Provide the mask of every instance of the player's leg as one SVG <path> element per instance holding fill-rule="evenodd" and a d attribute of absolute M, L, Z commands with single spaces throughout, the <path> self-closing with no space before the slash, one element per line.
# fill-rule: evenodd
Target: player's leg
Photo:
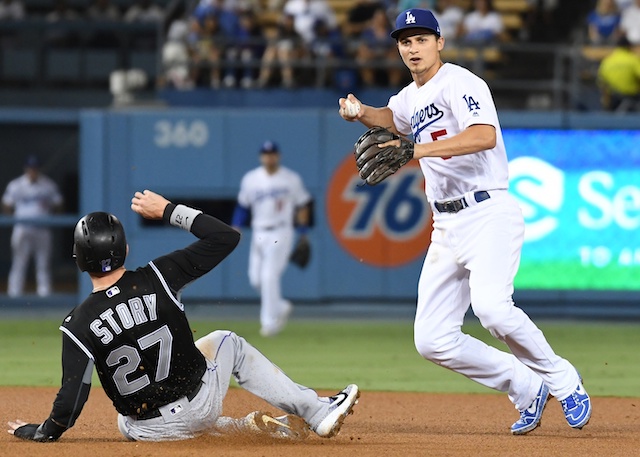
<path fill-rule="evenodd" d="M 540 386 L 540 382 L 530 370 L 519 362 L 513 355 L 499 350 L 461 331 L 465 315 L 469 307 L 470 300 L 467 269 L 460 265 L 450 243 L 451 232 L 447 225 L 450 221 L 442 225 L 437 223 L 432 235 L 432 241 L 425 260 L 419 282 L 417 311 L 414 326 L 414 339 L 417 350 L 424 358 L 461 374 L 483 385 L 502 392 L 507 392 L 515 403 L 530 404 L 529 391 Z M 514 378 L 519 379 L 518 383 L 511 382 Z M 514 377 L 514 372 L 518 372 L 520 376 Z"/>
<path fill-rule="evenodd" d="M 261 291 L 261 335 L 266 336 L 273 336 L 280 332 L 286 324 L 291 310 L 291 304 L 283 298 L 281 290 L 281 279 L 286 268 L 293 243 L 293 231 L 288 229 L 281 229 L 264 235 L 269 241 L 264 245 L 262 266 L 260 274 L 262 286 Z"/>
<path fill-rule="evenodd" d="M 249 252 L 248 267 L 248 278 L 251 286 L 259 293 L 261 288 L 261 278 L 260 273 L 262 261 L 260 238 L 255 230 L 252 236 Z"/>
<path fill-rule="evenodd" d="M 504 201 L 492 194 L 492 207 L 477 211 L 477 217 L 484 217 L 480 222 L 485 229 L 471 231 L 468 245 L 473 246 L 468 267 L 471 271 L 470 280 L 472 305 L 474 312 L 482 324 L 495 337 L 506 343 L 515 356 L 539 375 L 549 387 L 552 395 L 562 398 L 572 392 L 579 381 L 575 368 L 566 360 L 558 356 L 553 350 L 540 330 L 522 310 L 514 305 L 512 298 L 514 288 L 513 283 L 519 263 L 524 233 L 524 223 L 516 203 L 506 195 Z"/>
<path fill-rule="evenodd" d="M 12 262 L 8 277 L 8 296 L 15 297 L 23 294 L 26 274 L 31 250 L 29 245 L 27 229 L 22 226 L 16 226 L 13 230 L 11 238 Z"/>
<path fill-rule="evenodd" d="M 552 395 L 562 401 L 572 394 L 580 384 L 579 376 L 572 364 L 554 352 L 543 333 L 521 309 L 515 306 L 512 299 L 514 279 L 519 263 L 524 234 L 524 223 L 517 204 L 506 192 L 492 194 L 491 204 L 484 208 L 469 208 L 475 213 L 476 221 L 484 230 L 470 230 L 466 246 L 470 246 L 468 267 L 470 271 L 471 302 L 474 312 L 484 327 L 488 329 L 492 335 L 507 344 L 512 353 L 538 377 L 542 379 Z M 541 387 L 532 387 L 528 396 L 534 403 Z M 516 401 L 516 406 L 521 410 L 527 406 L 526 400 Z M 583 408 L 584 415 L 590 415 L 590 403 Z M 522 375 L 516 372 L 513 382 L 518 384 Z M 580 420 L 574 423 L 568 418 L 570 425 L 581 428 Z"/>
<path fill-rule="evenodd" d="M 40 229 L 37 234 L 34 234 L 34 240 L 33 238 L 37 289 L 37 294 L 42 297 L 50 295 L 51 291 L 51 280 L 50 263 L 52 247 L 52 232 L 48 229 Z"/>
<path fill-rule="evenodd" d="M 351 411 L 357 400 L 359 393 L 357 386 L 353 385 L 347 386 L 342 395 L 335 397 L 320 397 L 314 390 L 296 383 L 243 338 L 233 332 L 218 330 L 196 341 L 196 346 L 213 365 L 213 372 L 216 382 L 211 388 L 216 389 L 216 395 L 221 402 L 228 390 L 232 374 L 241 387 L 266 401 L 273 406 L 293 415 L 303 418 L 315 432 L 321 436 L 329 437 L 335 435 L 339 430 L 343 420 Z M 227 419 L 222 419 L 216 425 L 223 426 Z"/>

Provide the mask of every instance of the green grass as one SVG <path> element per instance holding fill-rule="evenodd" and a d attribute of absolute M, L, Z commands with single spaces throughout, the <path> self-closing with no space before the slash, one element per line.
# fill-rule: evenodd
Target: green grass
<path fill-rule="evenodd" d="M 272 339 L 265 339 L 259 336 L 257 322 L 246 321 L 196 321 L 192 323 L 195 339 L 219 328 L 230 329 L 243 336 L 299 383 L 319 389 L 336 389 L 355 381 L 363 390 L 431 392 L 473 392 L 488 393 L 493 391 L 422 359 L 413 348 L 412 326 L 410 322 L 312 321 L 293 321 L 281 335 Z M 640 324 L 633 324 L 544 322 L 539 324 L 556 352 L 571 361 L 580 370 L 591 395 L 640 397 L 637 385 L 640 377 Z M 17 320 L 7 319 L 0 322 L 0 385 L 58 386 L 61 378 L 60 359 L 61 333 L 58 329 L 59 321 Z M 476 323 L 465 325 L 464 331 L 504 350 L 505 348 Z M 99 384 L 94 373 L 94 384 Z"/>

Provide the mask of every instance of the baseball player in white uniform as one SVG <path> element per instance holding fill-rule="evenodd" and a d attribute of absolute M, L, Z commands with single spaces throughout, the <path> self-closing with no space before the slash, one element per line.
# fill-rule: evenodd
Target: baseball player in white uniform
<path fill-rule="evenodd" d="M 278 144 L 267 140 L 260 149 L 261 166 L 249 171 L 242 179 L 232 223 L 234 227 L 238 228 L 245 224 L 250 214 L 252 233 L 248 270 L 249 282 L 260 293 L 261 305 L 260 313 L 261 335 L 267 337 L 274 336 L 284 330 L 293 305 L 281 295 L 281 278 L 288 264 L 295 238 L 296 225 L 300 236 L 306 236 L 309 220 L 308 204 L 311 198 L 300 177 L 297 173 L 281 165 Z"/>
<path fill-rule="evenodd" d="M 420 9 L 410 9 L 399 14 L 392 33 L 403 61 L 412 74 L 413 81 L 390 99 L 387 106 L 377 108 L 363 104 L 352 94 L 339 99 L 340 113 L 345 120 L 359 121 L 368 127 L 383 126 L 400 135 L 412 135 L 415 142 L 413 158 L 418 159 L 426 181 L 425 192 L 433 212 L 434 229 L 419 281 L 414 333 L 415 347 L 424 358 L 459 373 L 483 385 L 507 393 L 521 417 L 511 427 L 512 434 L 526 434 L 538 426 L 549 395 L 559 400 L 569 426 L 580 429 L 589 421 L 592 410 L 591 401 L 574 366 L 554 352 L 541 331 L 521 309 L 515 306 L 512 297 L 524 236 L 524 220 L 517 202 L 508 192 L 508 162 L 494 101 L 486 83 L 465 68 L 441 61 L 440 52 L 446 42 L 431 11 Z M 482 324 L 492 335 L 507 345 L 511 353 L 502 351 L 462 332 L 461 327 L 469 305 Z M 399 139 L 381 145 L 400 145 Z"/>
<path fill-rule="evenodd" d="M 48 296 L 51 292 L 50 260 L 52 249 L 52 233 L 49 227 L 40 225 L 18 222 L 14 226 L 11 238 L 12 258 L 12 264 L 8 279 L 8 295 L 13 297 L 22 295 L 29 261 L 32 256 L 35 260 L 37 289 L 38 296 Z M 36 219 L 41 218 L 59 210 L 63 202 L 63 198 L 55 182 L 40 172 L 40 165 L 36 156 L 30 156 L 26 161 L 24 174 L 9 182 L 2 198 L 4 213 L 12 214 L 18 219 Z"/>

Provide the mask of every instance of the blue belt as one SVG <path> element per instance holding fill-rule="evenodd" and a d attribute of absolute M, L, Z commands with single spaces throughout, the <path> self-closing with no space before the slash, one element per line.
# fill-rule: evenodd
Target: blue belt
<path fill-rule="evenodd" d="M 456 213 L 461 210 L 469 206 L 464 196 L 462 198 L 455 200 L 451 200 L 443 202 L 435 202 L 434 205 L 439 212 Z M 476 202 L 479 203 L 490 198 L 489 192 L 485 191 L 476 191 L 473 195 Z"/>

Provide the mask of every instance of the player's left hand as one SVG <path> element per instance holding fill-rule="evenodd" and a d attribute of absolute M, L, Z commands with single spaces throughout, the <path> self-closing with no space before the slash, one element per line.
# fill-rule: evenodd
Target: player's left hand
<path fill-rule="evenodd" d="M 8 433 L 22 439 L 41 442 L 54 441 L 53 437 L 46 436 L 42 431 L 42 424 L 29 424 L 21 420 L 17 420 L 8 422 L 9 428 Z"/>
<path fill-rule="evenodd" d="M 404 138 L 400 137 L 386 128 L 375 126 L 371 128 L 360 137 L 354 146 L 354 153 L 360 177 L 369 185 L 375 185 L 381 182 L 394 173 L 412 159 L 414 155 L 414 143 Z"/>

